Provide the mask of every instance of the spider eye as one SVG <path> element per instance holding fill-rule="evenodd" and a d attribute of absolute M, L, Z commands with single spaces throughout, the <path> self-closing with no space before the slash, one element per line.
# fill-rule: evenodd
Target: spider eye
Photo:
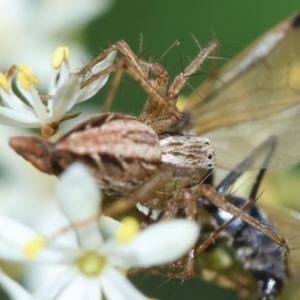
<path fill-rule="evenodd" d="M 212 159 L 212 155 L 210 154 L 207 155 L 208 159 Z"/>

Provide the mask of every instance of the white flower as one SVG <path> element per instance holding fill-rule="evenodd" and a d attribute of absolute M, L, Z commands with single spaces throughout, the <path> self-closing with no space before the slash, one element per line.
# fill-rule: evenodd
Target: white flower
<path fill-rule="evenodd" d="M 70 242 L 69 244 L 48 240 L 31 229 L 6 216 L 0 216 L 0 257 L 5 260 L 26 262 L 42 262 L 50 266 L 59 265 L 65 268 L 52 282 L 45 285 L 33 294 L 33 299 L 47 300 L 56 299 L 65 300 L 70 299 L 75 300 L 100 300 L 103 293 L 108 300 L 123 299 L 147 299 L 124 277 L 122 270 L 137 267 L 147 267 L 169 263 L 179 258 L 193 246 L 199 234 L 199 226 L 194 222 L 179 219 L 155 224 L 136 234 L 136 223 L 130 218 L 123 226 L 113 219 L 102 216 L 99 222 L 89 222 L 87 226 L 78 227 L 75 232 L 78 244 Z M 74 164 L 61 177 L 57 190 L 58 198 L 62 209 L 68 219 L 74 224 L 96 215 L 99 209 L 101 198 L 95 180 L 81 164 Z M 4 280 L 0 278 L 0 282 Z"/>
<path fill-rule="evenodd" d="M 55 133 L 58 125 L 65 118 L 65 114 L 76 104 L 86 100 L 96 94 L 99 89 L 105 84 L 109 75 L 102 76 L 80 90 L 80 78 L 74 74 L 70 74 L 68 61 L 69 51 L 68 47 L 60 47 L 53 53 L 52 65 L 55 70 L 51 80 L 49 90 L 51 97 L 47 102 L 47 107 L 42 101 L 35 86 L 37 86 L 39 82 L 32 72 L 29 67 L 22 65 L 12 67 L 8 72 L 7 76 L 0 74 L 0 93 L 2 100 L 4 106 L 0 107 L 0 123 L 6 125 L 19 127 L 36 128 L 42 128 L 42 133 L 46 136 L 50 136 Z M 112 65 L 117 52 L 111 52 L 105 59 L 94 66 L 91 71 L 89 76 L 98 72 Z M 22 101 L 14 92 L 12 88 L 12 81 L 17 69 L 18 71 L 17 86 L 19 91 L 27 101 L 29 105 Z"/>
<path fill-rule="evenodd" d="M 69 45 L 75 58 L 79 58 L 82 60 L 71 60 L 72 66 L 75 68 L 82 66 L 82 61 L 86 62 L 91 56 L 77 38 L 83 28 L 96 17 L 99 17 L 106 12 L 113 4 L 114 0 L 40 0 L 4 0 L 0 2 L 1 19 L 0 20 L 0 70 L 7 70 L 14 62 L 26 62 L 36 70 L 38 78 L 45 84 L 48 76 L 48 63 L 47 58 L 58 45 L 65 44 Z"/>

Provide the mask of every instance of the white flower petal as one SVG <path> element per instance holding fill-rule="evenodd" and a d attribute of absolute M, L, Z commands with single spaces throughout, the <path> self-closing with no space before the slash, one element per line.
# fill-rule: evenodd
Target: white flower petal
<path fill-rule="evenodd" d="M 75 75 L 70 75 L 70 76 L 66 82 L 58 89 L 54 96 L 52 100 L 52 113 L 51 117 L 53 117 L 53 121 L 60 121 L 67 111 L 68 111 L 73 107 L 76 102 L 76 100 L 80 91 L 80 86 L 78 77 Z"/>
<path fill-rule="evenodd" d="M 22 268 L 22 284 L 27 290 L 32 292 L 36 292 L 46 285 L 53 282 L 53 280 L 59 276 L 65 271 L 67 270 L 69 266 L 64 266 L 51 264 L 37 263 L 25 263 Z"/>
<path fill-rule="evenodd" d="M 16 247 L 16 245 L 8 241 L 0 240 L 0 258 L 7 261 L 16 262 L 24 262 L 24 255 L 21 247 Z"/>
<path fill-rule="evenodd" d="M 5 106 L 14 110 L 27 112 L 28 111 L 33 112 L 32 108 L 31 108 L 28 106 L 17 97 L 16 97 L 12 91 L 13 90 L 10 90 L 7 92 L 0 88 L 0 91 L 1 99 L 4 105 Z"/>
<path fill-rule="evenodd" d="M 110 267 L 109 266 L 101 278 L 102 285 L 104 294 L 107 300 L 117 300 L 115 299 L 122 300 L 145 300 L 149 299 L 136 289 L 128 279 L 123 276 L 120 272 Z"/>
<path fill-rule="evenodd" d="M 57 89 L 58 89 L 63 86 L 69 77 L 70 76 L 69 65 L 68 63 L 64 62 L 63 61 L 60 68 L 59 79 L 57 85 Z"/>
<path fill-rule="evenodd" d="M 117 52 L 118 51 L 113 51 L 103 60 L 95 65 L 92 69 L 91 75 L 95 74 L 113 65 Z"/>
<path fill-rule="evenodd" d="M 109 217 L 103 215 L 100 219 L 99 222 L 99 227 L 102 234 L 105 240 L 114 237 L 117 231 L 122 225 L 121 223 L 116 220 Z"/>
<path fill-rule="evenodd" d="M 19 222 L 18 221 L 6 216 L 1 215 L 0 218 L 0 239 L 7 241 L 16 245 L 20 247 L 23 247 L 26 243 L 39 237 L 40 235 L 30 228 Z"/>
<path fill-rule="evenodd" d="M 78 273 L 72 280 L 67 283 L 65 279 L 69 279 L 67 277 L 63 279 L 66 284 L 62 285 L 59 291 L 56 287 L 57 293 L 57 297 L 56 295 L 55 300 L 71 300 L 69 299 L 76 300 L 101 300 L 101 292 L 99 279 L 96 277 L 87 277 L 82 275 Z M 46 293 L 44 293 L 45 296 L 37 298 L 34 300 L 49 300 L 53 298 L 48 298 Z M 54 297 L 54 292 L 53 295 Z"/>
<path fill-rule="evenodd" d="M 79 103 L 84 101 L 90 98 L 96 94 L 106 83 L 109 77 L 109 73 L 108 75 L 102 76 L 100 77 L 96 80 L 82 89 L 81 90 L 77 100 L 76 103 Z M 111 66 L 114 62 L 116 55 L 116 51 L 113 51 L 115 52 L 110 53 L 105 59 L 94 66 L 91 71 L 91 75 L 93 75 Z"/>
<path fill-rule="evenodd" d="M 98 225 L 97 221 L 96 220 L 92 222 L 90 221 L 87 225 L 77 228 L 76 231 L 79 242 L 80 245 L 82 249 L 86 250 L 90 250 L 92 251 L 100 247 L 103 241 L 103 237 Z"/>
<path fill-rule="evenodd" d="M 20 93 L 33 108 L 34 105 L 30 92 L 24 89 L 21 85 L 19 80 L 16 80 L 16 84 L 17 88 Z"/>
<path fill-rule="evenodd" d="M 66 216 L 74 223 L 78 222 L 92 216 L 96 215 L 99 210 L 101 201 L 101 195 L 98 187 L 94 178 L 85 166 L 79 163 L 75 163 L 68 168 L 60 177 L 57 187 L 57 196 L 61 207 Z"/>
<path fill-rule="evenodd" d="M 42 237 L 41 235 L 40 235 L 30 228 L 19 222 L 9 217 L 5 216 L 0 216 L 0 256 L 2 259 L 19 262 L 29 260 L 27 261 L 33 260 L 37 262 L 58 263 L 64 262 L 64 263 L 68 262 L 73 259 L 81 253 L 80 249 L 68 249 L 50 248 L 45 246 L 45 248 L 41 248 L 39 252 L 37 252 L 35 256 L 31 258 L 27 257 L 24 252 L 24 248 L 29 243 Z"/>
<path fill-rule="evenodd" d="M 39 262 L 49 264 L 62 264 L 64 265 L 69 264 L 69 265 L 73 263 L 74 261 L 82 252 L 79 248 L 77 249 L 51 248 L 47 247 L 43 249 L 35 256 L 37 257 L 32 258 L 32 262 Z M 31 260 L 27 258 L 27 262 Z M 26 260 L 24 256 L 23 261 Z"/>
<path fill-rule="evenodd" d="M 75 223 L 81 221 L 97 214 L 99 210 L 101 199 L 101 195 L 95 179 L 90 173 L 87 168 L 83 165 L 79 163 L 75 163 L 68 168 L 60 177 L 60 180 L 57 186 L 57 194 L 61 208 L 68 218 L 70 220 Z"/>
<path fill-rule="evenodd" d="M 32 300 L 32 295 L 31 295 L 21 286 L 6 275 L 1 271 L 0 272 L 0 286 L 3 291 L 8 295 L 11 300 L 18 300 L 22 299 L 23 300 Z"/>
<path fill-rule="evenodd" d="M 28 123 L 20 122 L 14 119 L 12 119 L 8 117 L 1 115 L 1 111 L 0 113 L 0 125 L 4 125 L 8 126 L 25 128 L 27 127 L 31 127 L 27 125 L 29 124 Z M 35 127 L 39 127 L 37 126 L 32 126 Z"/>
<path fill-rule="evenodd" d="M 69 77 L 70 74 L 69 69 L 69 64 L 67 64 L 64 61 L 59 69 L 53 69 L 52 72 L 49 85 L 48 92 L 49 95 L 54 95 L 61 86 L 66 82 Z"/>
<path fill-rule="evenodd" d="M 40 289 L 36 292 L 35 291 L 33 300 L 51 300 L 58 295 L 60 291 L 66 287 L 69 284 L 77 277 L 78 273 L 78 272 L 75 268 L 71 268 L 63 272 L 58 276 L 57 276 L 53 282 Z"/>
<path fill-rule="evenodd" d="M 58 86 L 57 81 L 59 77 L 60 73 L 60 69 L 52 69 L 50 79 L 49 81 L 48 92 L 49 95 L 54 95 L 56 93 Z M 50 100 L 48 103 L 49 104 L 49 108 L 52 107 Z"/>
<path fill-rule="evenodd" d="M 109 217 L 101 216 L 99 223 L 96 219 L 94 222 L 90 221 L 89 224 L 76 228 L 76 235 L 82 250 L 92 250 L 99 249 L 99 247 L 103 247 L 103 241 L 109 240 L 114 236 L 116 232 L 122 225 L 121 223 Z M 73 248 L 74 254 L 76 249 Z M 67 254 L 65 256 L 69 258 Z M 74 255 L 72 256 L 75 257 L 75 253 Z"/>
<path fill-rule="evenodd" d="M 42 121 L 46 119 L 47 114 L 46 107 L 43 103 L 40 98 L 37 90 L 33 87 L 32 87 L 30 91 L 32 99 L 33 105 L 33 107 L 38 118 Z"/>
<path fill-rule="evenodd" d="M 85 297 L 84 300 L 101 300 L 102 298 L 102 292 L 99 280 L 99 278 L 89 278 L 89 284 L 88 288 L 85 293 Z"/>
<path fill-rule="evenodd" d="M 58 296 L 55 300 L 71 300 L 69 299 L 76 300 L 101 300 L 101 289 L 99 279 L 96 277 L 89 277 L 79 274 L 74 279 L 74 280 L 60 292 Z"/>
<path fill-rule="evenodd" d="M 0 123 L 4 125 L 11 125 L 21 127 L 39 127 L 41 123 L 41 121 L 32 113 L 28 111 L 29 112 L 23 112 L 17 111 L 4 107 L 0 107 Z M 7 124 L 10 122 L 12 124 Z M 3 120 L 2 118 L 3 115 Z"/>
<path fill-rule="evenodd" d="M 56 298 L 56 300 L 71 300 L 69 299 L 76 300 L 86 300 L 85 296 L 89 286 L 89 278 L 82 276 L 78 274 L 70 283 L 61 290 Z"/>
<path fill-rule="evenodd" d="M 200 231 L 199 225 L 195 222 L 189 221 L 182 219 L 181 219 L 157 223 L 148 227 L 137 235 L 134 239 L 127 244 L 115 246 L 110 257 L 111 263 L 123 268 L 130 267 L 144 267 L 163 264 L 171 262 L 179 258 L 187 252 L 195 243 L 199 235 Z"/>
<path fill-rule="evenodd" d="M 101 200 L 101 194 L 94 178 L 89 172 L 85 166 L 79 163 L 75 163 L 63 173 L 57 186 L 57 194 L 59 202 L 63 212 L 72 223 L 76 223 L 94 216 L 99 212 Z M 99 225 L 97 220 L 77 229 L 77 233 L 81 246 L 85 249 L 94 249 L 102 243 L 102 236 L 99 230 Z"/>

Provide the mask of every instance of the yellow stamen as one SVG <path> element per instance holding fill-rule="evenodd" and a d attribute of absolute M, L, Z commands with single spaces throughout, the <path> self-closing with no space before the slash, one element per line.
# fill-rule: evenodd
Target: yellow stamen
<path fill-rule="evenodd" d="M 18 75 L 18 77 L 17 77 L 20 84 L 24 90 L 29 91 L 30 89 L 30 83 L 27 78 L 25 74 L 21 72 L 19 72 Z"/>
<path fill-rule="evenodd" d="M 31 82 L 33 85 L 37 86 L 39 85 L 39 81 L 36 76 L 35 76 L 30 68 L 26 65 L 21 64 L 17 66 L 17 67 L 19 71 L 19 72 L 24 73 L 24 74 L 27 78 L 29 82 Z"/>
<path fill-rule="evenodd" d="M 70 51 L 69 47 L 65 46 L 59 46 L 54 52 L 52 56 L 51 64 L 54 69 L 56 69 L 60 68 L 60 67 L 63 62 L 68 60 L 69 55 Z"/>
<path fill-rule="evenodd" d="M 66 46 L 64 46 L 65 54 L 65 60 L 68 60 L 70 52 L 70 48 Z"/>
<path fill-rule="evenodd" d="M 40 236 L 38 236 L 38 237 L 32 240 L 24 246 L 23 251 L 24 255 L 29 259 L 32 259 L 37 256 L 40 252 L 40 251 L 44 249 L 47 243 L 47 241 L 44 237 Z"/>
<path fill-rule="evenodd" d="M 88 252 L 87 252 L 82 256 L 77 259 L 76 258 L 76 263 L 81 272 L 87 276 L 98 276 L 103 269 L 106 263 L 106 261 L 105 257 L 101 256 L 97 251 L 90 251 Z"/>
<path fill-rule="evenodd" d="M 32 72 L 29 66 L 23 64 L 19 64 L 18 66 L 17 64 L 18 71 L 30 76 L 32 73 Z"/>
<path fill-rule="evenodd" d="M 28 66 L 20 64 L 17 67 L 19 71 L 18 79 L 21 85 L 25 90 L 29 91 L 31 83 L 32 84 L 35 86 L 37 86 L 39 85 L 39 81 Z M 23 75 L 20 75 L 21 74 Z"/>
<path fill-rule="evenodd" d="M 140 226 L 138 222 L 135 218 L 130 217 L 126 217 L 120 222 L 124 225 L 116 232 L 116 240 L 121 243 L 126 243 L 130 241 L 140 230 Z"/>
<path fill-rule="evenodd" d="M 7 80 L 6 76 L 2 73 L 0 73 L 0 85 L 3 89 L 8 90 L 9 88 L 8 80 Z"/>
<path fill-rule="evenodd" d="M 30 76 L 30 81 L 34 86 L 38 86 L 39 85 L 39 81 L 37 77 L 33 74 Z"/>

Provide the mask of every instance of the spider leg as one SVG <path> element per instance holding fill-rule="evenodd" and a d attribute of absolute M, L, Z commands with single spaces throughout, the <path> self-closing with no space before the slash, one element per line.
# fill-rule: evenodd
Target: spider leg
<path fill-rule="evenodd" d="M 167 101 L 170 105 L 167 107 L 162 107 L 158 102 L 156 98 L 149 98 L 141 114 L 140 119 L 151 127 L 155 126 L 157 131 L 161 132 L 166 130 L 170 127 L 177 123 L 181 119 L 174 118 L 174 112 L 172 107 L 176 107 L 176 102 L 179 94 L 182 89 L 191 75 L 195 73 L 199 67 L 209 54 L 211 52 L 217 47 L 217 41 L 212 41 L 207 47 L 200 51 L 196 58 L 191 62 L 189 66 L 178 75 L 173 82 L 170 87 L 166 94 Z M 166 122 L 169 118 L 173 122 Z"/>

